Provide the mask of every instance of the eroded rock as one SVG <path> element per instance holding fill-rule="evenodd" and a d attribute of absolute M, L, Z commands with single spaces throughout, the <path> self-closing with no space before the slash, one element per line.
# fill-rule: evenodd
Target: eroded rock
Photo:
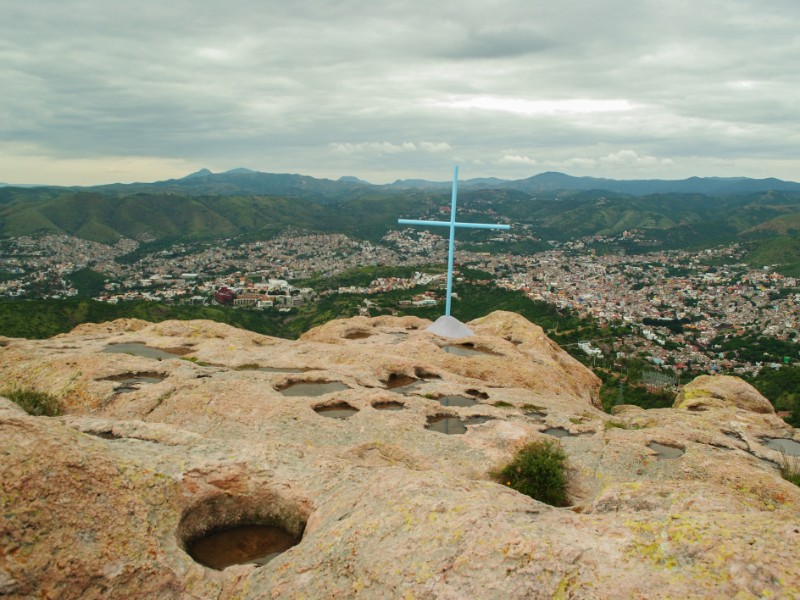
<path fill-rule="evenodd" d="M 425 331 L 426 320 L 385 318 L 333 321 L 291 342 L 202 321 L 149 324 L 135 319 L 81 327 L 54 340 L 7 340 L 0 375 L 7 384 L 55 394 L 67 413 L 56 418 L 30 416 L 0 398 L 0 593 L 5 597 L 225 598 L 366 597 L 497 597 L 650 598 L 791 597 L 800 595 L 800 489 L 779 477 L 779 453 L 765 445 L 768 439 L 800 439 L 738 379 L 695 380 L 679 405 L 690 410 L 621 408 L 613 417 L 596 409 L 598 379 L 546 338 L 541 329 L 511 313 L 496 313 L 467 324 L 477 334 L 470 341 L 493 355 L 458 357 L 440 350 L 447 341 Z M 496 482 L 490 474 L 532 439 L 550 439 L 548 428 L 571 433 L 558 441 L 568 456 L 569 509 L 545 506 Z M 265 565 L 241 564 L 218 570 L 199 564 L 186 550 L 204 534 L 241 525 L 279 528 L 295 540 Z M 102 352 L 108 344 L 136 342 L 159 348 L 192 348 L 186 357 L 156 363 L 164 379 L 118 395 L 114 376 L 154 370 L 150 358 Z M 468 394 L 476 403 L 445 408 L 467 425 L 461 435 L 443 435 L 425 428 L 443 409 L 438 397 Z M 321 397 L 285 396 L 279 391 L 298 379 L 341 382 L 345 387 Z M 320 418 L 314 408 L 343 404 L 359 411 L 347 420 Z M 403 397 L 386 387 L 393 377 L 420 380 Z M 652 449 L 654 443 L 685 450 L 677 459 L 663 459 Z M 304 370 L 302 374 L 235 369 L 249 364 Z M 400 399 L 403 410 L 376 410 Z"/>

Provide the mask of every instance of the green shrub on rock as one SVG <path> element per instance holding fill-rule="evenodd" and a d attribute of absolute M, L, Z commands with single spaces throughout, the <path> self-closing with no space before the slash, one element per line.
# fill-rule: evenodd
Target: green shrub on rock
<path fill-rule="evenodd" d="M 513 461 L 498 472 L 497 476 L 503 484 L 544 503 L 556 506 L 567 506 L 567 496 L 566 492 L 567 482 L 566 468 L 567 459 L 566 455 L 558 442 L 546 440 L 532 442 L 518 452 Z"/>
<path fill-rule="evenodd" d="M 57 398 L 50 394 L 30 389 L 22 389 L 16 388 L 3 391 L 0 395 L 4 396 L 18 405 L 29 414 L 33 416 L 56 416 L 60 414 L 61 409 Z"/>

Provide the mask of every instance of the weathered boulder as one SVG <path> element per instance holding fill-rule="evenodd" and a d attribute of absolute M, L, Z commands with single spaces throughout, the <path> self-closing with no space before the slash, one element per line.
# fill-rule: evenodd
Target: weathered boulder
<path fill-rule="evenodd" d="M 692 410 L 701 410 L 714 407 L 733 406 L 743 410 L 767 414 L 774 413 L 774 408 L 770 402 L 752 386 L 738 377 L 723 375 L 704 375 L 696 378 L 685 386 L 676 399 L 674 407 Z"/>
<path fill-rule="evenodd" d="M 49 340 L 4 339 L 0 349 L 0 379 L 6 387 L 30 388 L 58 396 L 66 415 L 34 418 L 0 397 L 0 593 L 11 598 L 234 598 L 421 597 L 644 598 L 797 597 L 800 593 L 800 489 L 781 478 L 777 466 L 784 457 L 766 444 L 770 438 L 800 439 L 800 434 L 769 411 L 753 412 L 747 389 L 726 383 L 727 395 L 707 411 L 625 408 L 612 417 L 595 408 L 598 380 L 545 337 L 541 329 L 511 313 L 496 313 L 469 323 L 476 336 L 449 341 L 425 332 L 426 320 L 382 318 L 333 321 L 291 342 L 204 321 L 148 323 L 132 320 L 83 327 Z M 556 430 L 569 462 L 569 507 L 554 509 L 495 482 L 491 473 L 531 439 L 549 439 Z M 302 539 L 264 566 L 236 565 L 220 571 L 203 566 L 187 552 L 197 535 L 238 524 L 273 524 Z M 442 413 L 467 423 L 463 435 L 448 435 L 427 428 Z M 318 409 L 345 404 L 357 411 L 347 419 L 330 418 Z M 143 345 L 184 354 L 139 356 Z M 316 397 L 313 382 L 339 383 Z M 447 344 L 473 350 L 465 356 L 444 351 Z"/>

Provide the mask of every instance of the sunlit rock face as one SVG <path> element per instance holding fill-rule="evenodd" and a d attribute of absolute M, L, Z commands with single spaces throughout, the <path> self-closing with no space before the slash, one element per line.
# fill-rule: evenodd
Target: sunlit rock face
<path fill-rule="evenodd" d="M 430 322 L 414 318 L 360 318 L 332 321 L 291 342 L 204 321 L 170 321 L 154 325 L 133 319 L 79 327 L 70 333 L 39 341 L 4 338 L 0 348 L 0 389 L 26 388 L 57 395 L 65 412 L 61 417 L 32 417 L 0 398 L 0 596 L 11 598 L 298 598 L 356 597 L 375 598 L 650 598 L 795 597 L 800 595 L 800 489 L 781 478 L 777 465 L 788 459 L 778 449 L 800 439 L 746 383 L 734 378 L 698 378 L 671 409 L 647 410 L 622 406 L 611 416 L 598 409 L 599 380 L 545 336 L 541 328 L 512 313 L 497 312 L 467 324 L 475 336 L 445 340 L 425 330 Z M 557 441 L 569 457 L 569 507 L 554 508 L 517 493 L 490 476 L 528 442 L 537 439 Z M 442 416 L 463 424 L 458 432 L 428 427 Z M 159 349 L 161 353 L 107 351 L 120 344 Z M 476 350 L 459 356 L 442 349 L 449 344 Z M 329 418 L 344 406 L 352 408 L 347 418 Z M 308 395 L 286 395 L 287 389 L 315 390 Z M 449 397 L 472 399 L 468 402 L 442 402 Z"/>

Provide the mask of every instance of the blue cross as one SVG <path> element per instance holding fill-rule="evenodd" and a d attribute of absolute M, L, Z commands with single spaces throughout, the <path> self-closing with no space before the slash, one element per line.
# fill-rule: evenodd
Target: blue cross
<path fill-rule="evenodd" d="M 457 181 L 458 177 L 458 165 L 454 170 L 450 219 L 448 222 L 399 219 L 397 223 L 407 225 L 432 226 L 441 226 L 450 228 L 448 261 L 447 274 L 446 309 L 445 313 L 448 318 L 451 314 L 451 305 L 452 283 L 454 256 L 455 238 L 455 231 L 456 227 L 482 229 L 501 229 L 506 230 L 510 229 L 510 225 L 494 224 L 468 223 L 456 222 Z"/>

